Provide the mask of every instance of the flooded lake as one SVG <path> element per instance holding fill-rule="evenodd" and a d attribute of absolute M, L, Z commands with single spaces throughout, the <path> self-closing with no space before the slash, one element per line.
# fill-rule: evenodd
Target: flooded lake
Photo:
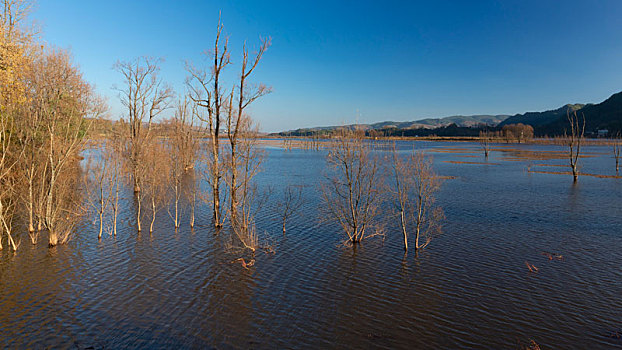
<path fill-rule="evenodd" d="M 117 238 L 106 235 L 98 242 L 98 227 L 86 221 L 70 243 L 49 249 L 44 236 L 36 246 L 31 245 L 25 232 L 17 235 L 22 243 L 15 255 L 6 246 L 0 253 L 0 347 L 17 348 L 331 348 L 512 349 L 533 339 L 544 349 L 622 348 L 622 179 L 581 176 L 575 185 L 571 175 L 546 174 L 529 171 L 569 171 L 567 159 L 527 159 L 525 150 L 564 151 L 561 146 L 495 144 L 487 161 L 477 143 L 401 142 L 400 150 L 425 149 L 433 156 L 436 173 L 448 177 L 437 196 L 437 203 L 446 211 L 443 232 L 424 251 L 404 253 L 397 218 L 385 215 L 386 238 L 371 238 L 355 249 L 341 245 L 344 238 L 337 225 L 320 223 L 321 192 L 319 188 L 326 166 L 325 151 L 288 150 L 266 146 L 266 156 L 258 182 L 262 188 L 271 187 L 276 200 L 285 185 L 302 185 L 305 201 L 301 210 L 288 222 L 287 235 L 283 236 L 273 201 L 268 201 L 256 218 L 260 239 L 273 241 L 276 255 L 258 253 L 255 266 L 247 270 L 232 261 L 238 257 L 227 248 L 232 237 L 225 229 L 217 235 L 211 225 L 211 208 L 204 204 L 197 207 L 197 227 L 191 232 L 184 214 L 184 225 L 176 232 L 165 210 L 159 213 L 154 234 L 137 234 L 133 224 L 133 200 L 124 200 Z M 615 175 L 615 163 L 609 146 L 584 147 L 587 158 L 581 159 L 582 173 Z M 548 260 L 543 251 L 564 255 L 562 260 Z M 529 272 L 525 262 L 536 265 L 538 273 Z"/>

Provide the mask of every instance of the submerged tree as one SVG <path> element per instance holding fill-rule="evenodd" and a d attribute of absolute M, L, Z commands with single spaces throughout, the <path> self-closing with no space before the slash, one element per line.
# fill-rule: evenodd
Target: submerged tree
<path fill-rule="evenodd" d="M 153 119 L 169 107 L 173 93 L 172 89 L 159 78 L 160 65 L 163 60 L 146 57 L 140 57 L 130 61 L 119 61 L 114 65 L 114 69 L 123 75 L 124 87 L 118 88 L 120 101 L 128 110 L 126 135 L 128 143 L 125 156 L 133 180 L 134 192 L 141 192 L 141 174 L 140 169 L 144 160 L 145 144 L 150 137 Z"/>
<path fill-rule="evenodd" d="M 245 218 L 238 222 L 238 208 L 244 209 L 245 205 L 249 205 L 247 198 L 250 182 L 257 172 L 261 158 L 256 146 L 256 136 L 258 132 L 258 128 L 254 126 L 252 120 L 245 113 L 246 108 L 253 102 L 262 96 L 271 92 L 270 88 L 262 84 L 255 86 L 249 85 L 248 79 L 257 66 L 264 53 L 270 45 L 270 39 L 264 39 L 261 44 L 253 59 L 249 61 L 249 53 L 244 45 L 239 84 L 237 88 L 237 107 L 234 111 L 232 104 L 234 91 L 232 89 L 227 118 L 227 138 L 229 142 L 227 167 L 228 173 L 228 183 L 230 202 L 230 213 L 232 224 L 236 225 L 241 223 L 244 228 L 248 226 Z M 237 192 L 241 189 L 241 193 Z"/>
<path fill-rule="evenodd" d="M 95 96 L 90 85 L 85 82 L 77 68 L 72 65 L 69 54 L 63 51 L 53 50 L 37 61 L 35 65 L 35 72 L 37 93 L 40 97 L 38 107 L 41 113 L 45 138 L 46 175 L 42 190 L 45 194 L 44 215 L 44 222 L 49 234 L 49 245 L 53 246 L 59 243 L 65 243 L 69 238 L 74 225 L 84 211 L 77 188 L 79 175 L 79 153 L 84 147 L 87 133 L 93 119 L 99 118 L 104 112 L 105 106 L 101 100 Z"/>
<path fill-rule="evenodd" d="M 615 164 L 616 174 L 620 173 L 619 172 L 619 168 L 620 152 L 622 144 L 620 134 L 620 132 L 617 132 L 616 137 L 612 140 L 614 159 L 615 157 Z"/>
<path fill-rule="evenodd" d="M 207 160 L 205 177 L 211 188 L 211 202 L 213 210 L 213 221 L 216 228 L 222 227 L 224 220 L 221 210 L 221 199 L 220 187 L 222 180 L 221 149 L 220 140 L 221 125 L 224 121 L 225 106 L 232 97 L 223 91 L 221 80 L 221 73 L 230 63 L 230 54 L 228 48 L 228 37 L 221 41 L 223 26 L 219 20 L 213 52 L 211 54 L 213 64 L 208 68 L 198 68 L 189 63 L 186 64 L 186 69 L 189 74 L 186 83 L 190 92 L 190 96 L 197 106 L 205 109 L 208 113 L 203 113 L 197 109 L 192 110 L 205 125 L 209 138 L 209 147 L 205 154 Z"/>
<path fill-rule="evenodd" d="M 239 186 L 238 175 L 238 169 L 244 162 L 239 155 L 238 148 L 241 138 L 247 138 L 250 142 L 254 137 L 247 137 L 252 134 L 252 123 L 245 113 L 246 108 L 258 98 L 270 92 L 269 88 L 262 84 L 255 86 L 249 84 L 249 79 L 270 44 L 270 39 L 264 39 L 254 57 L 250 58 L 246 46 L 243 47 L 241 69 L 239 80 L 239 84 L 229 90 L 225 90 L 222 86 L 221 75 L 226 67 L 231 63 L 228 45 L 228 39 L 221 40 L 223 26 L 219 20 L 213 52 L 209 55 L 213 63 L 208 69 L 195 67 L 188 63 L 185 67 L 189 74 L 187 84 L 191 99 L 207 113 L 202 113 L 197 109 L 196 114 L 199 119 L 204 122 L 210 141 L 206 155 L 206 165 L 205 178 L 210 186 L 214 225 L 218 228 L 223 226 L 221 186 L 224 176 L 228 176 L 227 187 L 230 202 L 229 209 L 232 225 L 236 225 L 239 202 L 237 191 Z M 228 143 L 227 154 L 223 156 L 224 151 L 220 142 L 223 125 L 226 127 L 226 136 Z"/>
<path fill-rule="evenodd" d="M 98 118 L 105 111 L 105 105 L 95 94 L 92 87 L 85 82 L 80 71 L 73 63 L 68 51 L 47 48 L 34 40 L 34 35 L 21 24 L 30 7 L 30 2 L 18 0 L 2 0 L 0 11 L 0 119 L 11 121 L 11 130 L 6 130 L 12 141 L 9 147 L 12 165 L 18 154 L 19 162 L 11 170 L 11 182 L 2 184 L 4 194 L 9 187 L 13 189 L 11 208 L 18 206 L 24 209 L 25 222 L 32 243 L 36 243 L 39 231 L 45 229 L 48 233 L 48 242 L 50 246 L 66 242 L 70 237 L 74 226 L 84 212 L 79 185 L 81 176 L 80 153 L 84 148 L 87 133 L 93 120 Z M 3 205 L 6 214 L 6 200 Z"/>
<path fill-rule="evenodd" d="M 123 178 L 122 171 L 122 166 L 121 151 L 122 147 L 120 143 L 121 138 L 115 138 L 113 132 L 113 138 L 108 140 L 107 146 L 104 150 L 104 156 L 109 164 L 110 172 L 109 178 L 111 182 L 109 188 L 110 203 L 112 210 L 112 233 L 116 238 L 117 232 L 117 228 L 119 208 L 120 190 L 120 186 Z"/>
<path fill-rule="evenodd" d="M 570 135 L 566 137 L 567 144 L 569 148 L 568 153 L 571 168 L 573 176 L 573 181 L 576 183 L 578 179 L 579 172 L 577 164 L 580 156 L 581 146 L 584 138 L 585 124 L 585 117 L 583 116 L 581 124 L 576 112 L 576 111 L 571 114 L 568 111 L 567 118 L 570 125 Z"/>
<path fill-rule="evenodd" d="M 301 208 L 304 202 L 302 194 L 302 187 L 298 186 L 296 191 L 294 187 L 288 185 L 283 191 L 283 195 L 281 200 L 277 202 L 276 206 L 276 210 L 280 217 L 282 225 L 282 230 L 284 236 L 286 232 L 286 224 L 287 220 Z"/>
<path fill-rule="evenodd" d="M 260 208 L 268 197 L 258 192 L 257 184 L 252 180 L 259 173 L 261 164 L 263 160 L 263 151 L 257 146 L 257 137 L 258 129 L 254 127 L 250 118 L 246 117 L 241 120 L 236 121 L 236 136 L 228 132 L 231 147 L 225 156 L 226 164 L 225 182 L 227 186 L 230 200 L 229 215 L 233 230 L 244 246 L 254 251 L 259 247 L 254 225 L 254 215 Z"/>
<path fill-rule="evenodd" d="M 187 99 L 178 102 L 175 112 L 175 116 L 167 124 L 167 129 L 169 129 L 169 133 L 166 146 L 170 164 L 170 169 L 168 183 L 172 192 L 173 212 L 168 208 L 169 214 L 173 220 L 176 229 L 179 228 L 180 222 L 180 201 L 183 193 L 182 182 L 184 177 L 190 169 L 194 168 L 198 148 L 198 144 L 193 127 L 193 114 L 189 109 L 190 107 Z M 195 193 L 189 193 L 194 197 Z"/>
<path fill-rule="evenodd" d="M 146 198 L 149 202 L 151 211 L 151 218 L 149 232 L 152 233 L 154 229 L 154 224 L 158 211 L 166 204 L 166 195 L 168 184 L 170 177 L 170 166 L 169 159 L 164 155 L 166 150 L 162 144 L 156 140 L 147 145 L 145 152 L 144 185 Z"/>
<path fill-rule="evenodd" d="M 88 164 L 85 185 L 88 205 L 95 211 L 98 216 L 99 229 L 98 234 L 98 239 L 101 239 L 104 228 L 104 217 L 107 209 L 113 199 L 114 191 L 114 172 L 112 160 L 106 156 L 108 152 L 105 151 L 106 146 L 105 144 L 100 147 L 95 147 L 96 150 L 100 151 L 98 156 L 91 155 Z"/>
<path fill-rule="evenodd" d="M 15 208 L 15 178 L 12 173 L 13 168 L 17 162 L 15 155 L 11 153 L 11 124 L 8 118 L 0 114 L 0 251 L 2 248 L 2 233 L 6 232 L 9 246 L 16 252 L 17 246 L 12 236 L 12 221 Z"/>
<path fill-rule="evenodd" d="M 492 141 L 492 134 L 490 131 L 486 130 L 484 131 L 480 131 L 479 134 L 479 142 L 485 154 L 485 158 L 487 159 L 490 151 L 490 144 Z"/>
<path fill-rule="evenodd" d="M 0 250 L 2 246 L 1 242 L 2 232 L 6 232 L 9 246 L 13 249 L 18 249 L 11 235 L 13 215 L 23 202 L 22 183 L 26 149 L 21 136 L 22 129 L 22 122 L 29 120 L 28 109 L 30 96 L 29 79 L 29 73 L 32 65 L 35 48 L 32 38 L 33 32 L 26 27 L 24 22 L 31 8 L 31 2 L 23 0 L 0 0 L 0 148 Z"/>
<path fill-rule="evenodd" d="M 330 143 L 327 161 L 331 171 L 322 187 L 323 203 L 323 210 L 329 219 L 336 221 L 341 227 L 347 236 L 347 242 L 354 244 L 361 243 L 365 238 L 378 234 L 379 230 L 369 235 L 370 230 L 374 229 L 375 220 L 377 216 L 380 202 L 381 189 L 383 182 L 379 172 L 378 158 L 370 154 L 369 146 L 365 143 L 363 131 L 341 129 Z"/>
<path fill-rule="evenodd" d="M 430 242 L 435 234 L 440 233 L 443 216 L 443 212 L 441 208 L 435 206 L 435 194 L 440 188 L 442 182 L 432 169 L 432 160 L 421 152 L 412 151 L 403 160 L 394 147 L 392 168 L 394 184 L 393 190 L 395 206 L 399 214 L 404 242 L 404 249 L 409 250 L 408 237 L 411 232 L 415 238 L 414 248 L 418 250 L 426 247 Z M 423 239 L 424 243 L 420 244 Z"/>

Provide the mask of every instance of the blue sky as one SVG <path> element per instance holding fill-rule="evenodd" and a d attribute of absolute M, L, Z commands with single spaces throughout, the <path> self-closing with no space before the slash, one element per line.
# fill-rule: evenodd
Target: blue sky
<path fill-rule="evenodd" d="M 490 114 L 512 114 L 557 108 L 567 103 L 600 102 L 622 88 L 622 1 L 546 1 L 326 1 L 142 1 L 39 0 L 32 16 L 42 31 L 42 38 L 51 45 L 70 49 L 87 80 L 96 85 L 98 92 L 108 98 L 111 118 L 118 119 L 124 112 L 112 87 L 121 82 L 119 74 L 110 69 L 115 62 L 145 55 L 165 58 L 161 74 L 181 95 L 185 77 L 184 60 L 200 64 L 203 52 L 212 47 L 220 10 L 230 41 L 233 62 L 228 77 L 232 83 L 239 71 L 239 53 L 244 41 L 256 46 L 260 36 L 272 36 L 272 44 L 252 80 L 273 86 L 273 93 L 256 102 L 250 110 L 264 131 L 279 131 L 301 127 L 390 120 L 402 121 L 453 115 Z"/>

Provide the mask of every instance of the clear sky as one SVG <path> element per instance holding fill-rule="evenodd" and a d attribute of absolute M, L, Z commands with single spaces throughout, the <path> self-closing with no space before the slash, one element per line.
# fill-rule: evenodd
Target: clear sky
<path fill-rule="evenodd" d="M 239 53 L 244 40 L 255 46 L 261 36 L 272 36 L 272 43 L 253 79 L 273 87 L 273 93 L 263 98 L 252 107 L 251 112 L 264 131 L 278 131 L 304 127 L 350 123 L 357 121 L 412 120 L 453 115 L 488 114 L 512 114 L 558 108 L 567 103 L 599 102 L 622 89 L 622 1 L 559 0 L 455 1 L 256 1 L 38 0 L 33 16 L 43 33 L 43 39 L 50 44 L 71 49 L 87 80 L 96 85 L 98 92 L 109 99 L 111 118 L 119 118 L 124 112 L 112 87 L 121 82 L 120 75 L 111 69 L 115 61 L 146 55 L 165 58 L 161 76 L 183 94 L 184 60 L 201 63 L 201 53 L 212 47 L 220 10 L 232 50 L 231 83 L 239 70 Z"/>

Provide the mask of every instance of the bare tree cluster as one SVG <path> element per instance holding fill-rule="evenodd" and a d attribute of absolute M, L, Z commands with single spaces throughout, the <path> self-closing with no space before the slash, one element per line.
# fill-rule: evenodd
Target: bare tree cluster
<path fill-rule="evenodd" d="M 169 157 L 169 175 L 168 182 L 171 194 L 172 210 L 167 208 L 169 215 L 172 219 L 176 230 L 180 225 L 180 220 L 181 210 L 180 203 L 183 195 L 185 194 L 192 198 L 191 205 L 191 213 L 190 226 L 194 227 L 194 200 L 196 196 L 196 186 L 192 185 L 188 188 L 184 188 L 184 179 L 188 174 L 189 171 L 194 170 L 195 163 L 197 159 L 199 144 L 194 124 L 195 120 L 190 103 L 187 97 L 182 100 L 178 101 L 175 111 L 174 117 L 166 123 L 169 133 L 167 134 L 166 151 Z"/>
<path fill-rule="evenodd" d="M 371 236 L 384 234 L 377 219 L 381 217 L 387 217 L 388 212 L 381 210 L 386 202 L 392 203 L 399 219 L 405 250 L 409 248 L 408 237 L 412 234 L 415 240 L 414 245 L 416 251 L 425 247 L 431 242 L 433 237 L 441 232 L 441 223 L 444 218 L 442 209 L 435 205 L 435 194 L 440 188 L 442 180 L 432 169 L 432 160 L 421 152 L 414 151 L 403 157 L 394 143 L 390 159 L 385 159 L 386 166 L 382 167 L 369 142 L 365 141 L 361 130 L 340 130 L 339 136 L 332 140 L 327 157 L 327 162 L 331 169 L 322 188 L 323 202 L 323 210 L 326 218 L 339 224 L 347 238 L 346 242 L 354 245 Z M 285 203 L 296 202 L 289 193 Z M 285 219 L 287 211 L 283 211 Z"/>
<path fill-rule="evenodd" d="M 0 205 L 2 227 L 13 250 L 18 248 L 11 236 L 11 220 L 14 213 L 24 214 L 31 243 L 37 243 L 40 231 L 47 231 L 49 246 L 67 242 L 71 236 L 74 226 L 85 211 L 79 189 L 80 183 L 80 153 L 84 147 L 91 123 L 104 113 L 105 105 L 94 93 L 92 88 L 84 79 L 67 51 L 48 48 L 37 41 L 24 22 L 30 6 L 30 2 L 17 0 L 3 0 L 0 16 L 0 123 L 2 142 L 2 199 Z"/>
<path fill-rule="evenodd" d="M 140 192 L 144 174 L 141 170 L 145 165 L 144 159 L 146 150 L 146 144 L 150 139 L 154 118 L 156 117 L 170 106 L 173 90 L 159 77 L 160 65 L 163 60 L 146 57 L 141 57 L 128 61 L 118 61 L 113 68 L 123 76 L 124 85 L 117 88 L 121 102 L 127 109 L 126 148 L 125 157 L 128 167 L 130 168 L 135 192 Z"/>
<path fill-rule="evenodd" d="M 534 134 L 534 130 L 531 125 L 527 125 L 520 123 L 515 124 L 510 124 L 503 126 L 501 131 L 503 135 L 508 143 L 515 141 L 521 143 L 529 140 L 533 138 Z"/>
<path fill-rule="evenodd" d="M 418 250 L 426 247 L 435 235 L 440 233 L 443 216 L 442 208 L 435 206 L 435 194 L 440 188 L 442 182 L 439 176 L 432 170 L 432 160 L 421 152 L 412 151 L 403 160 L 394 147 L 392 168 L 394 184 L 392 192 L 395 206 L 399 215 L 404 242 L 404 249 L 408 251 L 408 237 L 411 231 L 415 239 L 414 249 Z"/>
<path fill-rule="evenodd" d="M 329 218 L 337 222 L 347 237 L 346 243 L 355 244 L 361 243 L 365 238 L 376 235 L 382 231 L 375 220 L 379 214 L 379 208 L 381 200 L 380 195 L 382 191 L 383 179 L 380 173 L 378 157 L 371 154 L 370 150 L 364 139 L 364 133 L 360 130 L 354 130 L 342 129 L 332 141 L 327 159 L 331 171 L 327 176 L 327 180 L 322 188 L 323 202 L 323 209 Z"/>
<path fill-rule="evenodd" d="M 121 197 L 125 186 L 133 193 L 136 229 L 143 231 L 143 220 L 148 217 L 149 233 L 153 232 L 160 212 L 168 211 L 176 230 L 181 225 L 184 195 L 190 200 L 190 226 L 194 227 L 194 205 L 197 197 L 206 198 L 212 209 L 213 226 L 220 230 L 228 219 L 232 234 L 242 249 L 254 255 L 260 244 L 254 217 L 269 195 L 259 190 L 256 178 L 263 161 L 263 152 L 258 143 L 258 128 L 248 113 L 248 107 L 272 89 L 250 81 L 270 43 L 270 39 L 262 39 L 255 53 L 243 45 L 237 80 L 228 84 L 223 79 L 225 72 L 232 64 L 228 40 L 223 33 L 223 24 L 218 24 L 213 50 L 206 54 L 209 63 L 202 68 L 187 63 L 187 95 L 178 100 L 172 119 L 157 121 L 172 107 L 174 92 L 160 77 L 161 59 L 142 57 L 127 61 L 118 61 L 113 67 L 124 81 L 117 91 L 127 114 L 120 121 L 102 128 L 98 122 L 107 108 L 84 80 L 68 52 L 39 45 L 20 24 L 29 7 L 26 1 L 2 0 L 4 6 L 0 26 L 0 250 L 4 240 L 14 252 L 19 246 L 13 235 L 13 216 L 22 212 L 32 244 L 37 243 L 40 232 L 47 232 L 50 247 L 67 242 L 79 221 L 89 211 L 97 224 L 99 240 L 105 231 L 116 236 Z M 403 159 L 394 148 L 390 172 L 384 171 L 377 153 L 384 150 L 369 144 L 363 131 L 343 128 L 327 143 L 329 171 L 322 191 L 324 212 L 342 228 L 349 244 L 355 245 L 370 237 L 384 234 L 379 218 L 383 202 L 392 201 L 399 214 L 406 250 L 409 236 L 413 234 L 415 250 L 427 246 L 432 236 L 440 231 L 441 210 L 434 205 L 434 194 L 440 187 L 439 177 L 433 172 L 430 159 L 417 151 Z M 287 186 L 277 207 L 284 235 L 288 220 L 303 206 L 302 190 Z M 97 140 L 89 134 L 95 123 L 108 136 Z M 207 194 L 202 196 L 195 172 L 201 175 L 208 188 Z M 487 156 L 492 135 L 480 134 Z M 315 139 L 312 148 L 318 149 L 319 139 Z M 90 158 L 82 163 L 82 153 Z"/>
<path fill-rule="evenodd" d="M 190 96 L 196 107 L 193 111 L 198 119 L 203 122 L 209 141 L 204 152 L 204 177 L 210 188 L 209 200 L 213 210 L 213 223 L 216 228 L 222 227 L 227 216 L 230 218 L 231 226 L 244 246 L 254 251 L 257 247 L 253 224 L 252 206 L 255 201 L 257 189 L 252 180 L 259 170 L 262 156 L 256 141 L 257 128 L 246 112 L 250 104 L 271 91 L 269 87 L 262 84 L 257 85 L 251 84 L 249 80 L 270 45 L 270 39 L 262 39 L 257 51 L 251 55 L 245 44 L 242 51 L 241 68 L 238 83 L 227 89 L 222 79 L 222 74 L 231 63 L 228 38 L 223 38 L 223 25 L 219 22 L 213 51 L 206 56 L 212 61 L 207 67 L 197 67 L 188 62 L 186 66 L 189 76 L 186 82 Z M 223 214 L 223 201 L 229 198 L 228 215 Z M 224 195 L 222 184 L 226 185 Z"/>

